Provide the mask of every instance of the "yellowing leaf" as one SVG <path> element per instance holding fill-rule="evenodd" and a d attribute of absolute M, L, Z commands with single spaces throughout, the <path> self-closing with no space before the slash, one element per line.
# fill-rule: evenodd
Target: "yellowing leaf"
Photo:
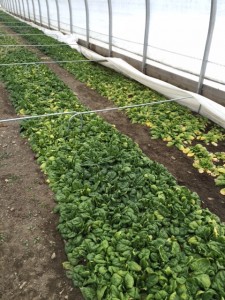
<path fill-rule="evenodd" d="M 20 109 L 19 112 L 20 113 L 18 114 L 25 115 L 25 110 L 24 109 Z"/>
<path fill-rule="evenodd" d="M 183 150 L 183 154 L 184 153 L 186 154 L 190 152 L 190 148 L 186 148 Z"/>
<path fill-rule="evenodd" d="M 224 188 L 220 190 L 220 193 L 223 195 L 225 195 L 225 188 Z"/>
<path fill-rule="evenodd" d="M 217 168 L 217 171 L 223 174 L 225 174 L 225 168 Z"/>
<path fill-rule="evenodd" d="M 145 126 L 151 127 L 152 125 L 153 124 L 149 121 L 148 120 L 145 124 L 147 125 Z"/>
<path fill-rule="evenodd" d="M 190 152 L 186 155 L 189 157 L 193 157 L 194 155 L 194 153 L 192 152 Z"/>

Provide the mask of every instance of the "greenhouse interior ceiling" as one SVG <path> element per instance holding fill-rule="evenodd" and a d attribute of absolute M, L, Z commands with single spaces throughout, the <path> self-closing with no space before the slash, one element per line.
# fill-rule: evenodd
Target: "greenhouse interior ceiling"
<path fill-rule="evenodd" d="M 222 38 L 225 26 L 225 2 L 221 0 L 208 0 L 204 1 L 198 0 L 191 1 L 171 0 L 86 0 L 47 0 L 43 1 L 37 0 L 2 0 L 0 2 L 3 9 L 16 16 L 48 28 L 75 35 L 78 42 L 106 56 L 121 57 L 146 74 L 166 81 L 180 87 L 205 96 L 224 105 L 225 81 L 225 39 Z"/>

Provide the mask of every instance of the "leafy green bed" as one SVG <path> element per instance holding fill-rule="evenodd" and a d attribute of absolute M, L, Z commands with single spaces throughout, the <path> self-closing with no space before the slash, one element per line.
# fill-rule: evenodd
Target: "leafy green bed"
<path fill-rule="evenodd" d="M 49 183 L 56 196 L 57 205 L 55 210 L 60 215 L 58 228 L 66 242 L 66 251 L 68 259 L 64 266 L 75 285 L 80 287 L 86 300 L 87 299 L 225 299 L 225 227 L 216 216 L 201 208 L 199 197 L 184 187 L 177 185 L 176 181 L 163 166 L 148 159 L 132 141 L 95 115 L 86 115 L 81 129 L 79 119 L 74 119 L 68 127 L 68 116 L 24 122 L 21 127 L 24 135 L 28 138 Z M 37 114 L 47 113 L 51 111 L 85 110 L 70 90 L 45 66 L 23 66 L 1 67 L 0 74 L 10 93 L 11 99 L 17 111 L 22 113 Z M 16 61 L 38 61 L 26 48 L 14 48 L 0 48 L 0 63 Z M 4 43 L 9 44 L 16 43 L 12 38 L 6 37 Z M 0 36 L 0 42 L 4 41 Z"/>
<path fill-rule="evenodd" d="M 142 107 L 130 110 L 127 113 L 132 122 L 140 123 L 146 125 L 150 128 L 150 133 L 152 138 L 160 138 L 167 142 L 167 146 L 175 146 L 188 156 L 193 158 L 193 166 L 198 169 L 200 173 L 205 172 L 214 177 L 216 185 L 221 186 L 221 194 L 225 194 L 225 152 L 219 152 L 216 147 L 218 142 L 225 141 L 225 131 L 220 127 L 213 124 L 207 119 L 193 114 L 186 108 L 174 103 L 168 103 L 150 107 Z M 102 95 L 113 101 L 116 105 L 121 106 L 131 104 L 143 103 L 158 100 L 166 98 L 157 93 L 127 78 L 122 75 L 98 65 L 89 63 L 75 64 L 63 64 L 61 65 L 77 77 L 76 78 L 85 83 L 92 88 L 96 90 Z M 63 46 L 60 48 L 44 46 L 40 49 L 53 58 L 59 60 L 76 60 L 84 59 L 83 56 L 68 46 Z M 32 43 L 41 45 L 46 44 L 60 44 L 59 42 L 43 34 L 42 36 L 26 36 L 24 37 Z M 42 32 L 29 26 L 28 28 L 12 28 L 19 33 L 40 33 Z M 208 145 L 210 144 L 215 146 L 214 151 L 208 151 L 204 144 Z M 5 15 L 3 19 L 8 20 L 13 17 Z"/>

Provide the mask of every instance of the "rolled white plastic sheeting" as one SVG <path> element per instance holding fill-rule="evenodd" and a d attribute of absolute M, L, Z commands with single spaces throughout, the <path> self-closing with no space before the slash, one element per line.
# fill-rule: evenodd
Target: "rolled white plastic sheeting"
<path fill-rule="evenodd" d="M 198 113 L 208 118 L 222 127 L 225 128 L 225 107 L 205 97 L 195 93 L 184 90 L 175 86 L 154 78 L 146 75 L 142 73 L 127 63 L 123 60 L 118 58 L 104 57 L 84 47 L 80 47 L 80 51 L 85 57 L 89 59 L 94 60 L 106 59 L 108 62 L 101 62 L 101 64 L 125 75 L 158 92 L 171 99 L 176 98 L 187 97 L 191 97 L 193 98 L 184 99 L 181 101 L 177 101 L 182 105 L 187 107 L 193 111 Z"/>

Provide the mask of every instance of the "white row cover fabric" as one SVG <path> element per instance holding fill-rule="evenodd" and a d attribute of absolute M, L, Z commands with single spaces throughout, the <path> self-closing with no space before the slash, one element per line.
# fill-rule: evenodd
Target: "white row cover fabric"
<path fill-rule="evenodd" d="M 93 60 L 105 59 L 108 61 L 100 64 L 113 69 L 125 75 L 158 92 L 162 94 L 171 99 L 184 97 L 188 97 L 192 96 L 194 98 L 190 98 L 179 101 L 178 100 L 179 104 L 183 105 L 196 112 L 206 117 L 219 125 L 225 129 L 225 107 L 205 97 L 195 93 L 184 90 L 155 78 L 147 76 L 136 69 L 121 59 L 117 58 L 106 58 L 84 47 L 80 47 L 81 53 L 87 58 Z"/>

